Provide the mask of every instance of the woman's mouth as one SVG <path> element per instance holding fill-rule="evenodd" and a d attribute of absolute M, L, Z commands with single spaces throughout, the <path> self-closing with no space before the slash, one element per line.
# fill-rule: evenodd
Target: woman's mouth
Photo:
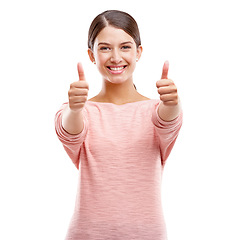
<path fill-rule="evenodd" d="M 123 73 L 125 69 L 127 66 L 128 65 L 123 65 L 121 66 L 107 66 L 108 71 L 112 74 L 119 74 Z"/>

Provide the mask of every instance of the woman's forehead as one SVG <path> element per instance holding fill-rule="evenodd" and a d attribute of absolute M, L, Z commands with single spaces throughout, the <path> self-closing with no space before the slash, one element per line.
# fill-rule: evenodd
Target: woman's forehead
<path fill-rule="evenodd" d="M 134 43 L 134 41 L 132 37 L 127 33 L 124 30 L 110 26 L 106 26 L 108 27 L 103 28 L 96 38 L 95 40 L 95 44 L 97 44 L 97 45 L 102 42 L 112 44 L 120 44 L 124 42 L 130 42 Z"/>

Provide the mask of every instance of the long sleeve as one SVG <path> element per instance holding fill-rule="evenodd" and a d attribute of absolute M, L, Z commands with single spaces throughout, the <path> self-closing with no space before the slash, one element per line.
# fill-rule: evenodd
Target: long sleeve
<path fill-rule="evenodd" d="M 67 153 L 78 170 L 79 168 L 80 155 L 81 147 L 85 139 L 86 135 L 88 131 L 88 121 L 87 123 L 85 116 L 84 119 L 84 127 L 83 131 L 79 134 L 75 135 L 70 134 L 63 129 L 62 124 L 62 115 L 63 111 L 67 104 L 63 104 L 59 111 L 56 113 L 55 118 L 55 127 L 56 133 L 64 148 Z"/>
<path fill-rule="evenodd" d="M 176 119 L 175 119 L 169 122 L 167 122 L 161 119 L 158 114 L 158 109 L 159 103 L 155 106 L 152 117 L 152 121 L 155 126 L 156 132 L 158 136 L 159 140 L 159 144 L 161 157 L 162 164 L 165 165 L 165 163 L 173 147 L 179 133 L 180 129 L 182 125 L 182 110 L 179 115 Z"/>

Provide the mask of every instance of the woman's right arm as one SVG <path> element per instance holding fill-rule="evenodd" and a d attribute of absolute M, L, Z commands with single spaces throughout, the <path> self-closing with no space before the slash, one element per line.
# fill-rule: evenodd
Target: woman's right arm
<path fill-rule="evenodd" d="M 70 134 L 74 134 L 73 135 L 81 133 L 84 127 L 83 116 L 82 111 L 87 100 L 88 94 L 89 86 L 85 79 L 83 68 L 81 63 L 78 63 L 77 68 L 78 66 L 79 81 L 75 82 L 70 85 L 70 90 L 68 91 L 69 101 L 68 105 L 67 106 L 64 110 L 62 114 L 62 125 L 65 131 L 66 131 Z"/>

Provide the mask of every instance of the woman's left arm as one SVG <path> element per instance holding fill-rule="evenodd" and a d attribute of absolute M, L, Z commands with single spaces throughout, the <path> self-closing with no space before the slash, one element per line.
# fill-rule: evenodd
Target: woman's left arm
<path fill-rule="evenodd" d="M 158 89 L 158 93 L 160 94 L 160 98 L 161 102 L 159 105 L 158 110 L 158 114 L 161 119 L 165 121 L 171 121 L 178 117 L 181 111 L 181 107 L 180 100 L 178 95 L 177 88 L 173 81 L 174 80 L 168 79 L 168 74 L 169 64 L 167 60 L 164 64 L 162 74 L 161 80 L 157 81 L 156 86 Z"/>

